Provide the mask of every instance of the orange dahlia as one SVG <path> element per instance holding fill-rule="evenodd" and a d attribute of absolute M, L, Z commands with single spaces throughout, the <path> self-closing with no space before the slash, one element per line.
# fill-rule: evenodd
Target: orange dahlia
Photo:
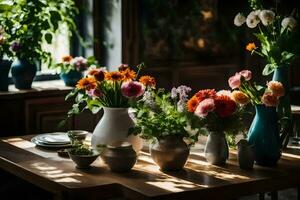
<path fill-rule="evenodd" d="M 121 74 L 124 76 L 124 80 L 127 81 L 134 80 L 136 76 L 136 72 L 132 70 L 129 68 L 126 69 L 122 71 L 121 70 Z"/>
<path fill-rule="evenodd" d="M 70 62 L 73 58 L 73 57 L 69 55 L 67 56 L 63 56 L 62 59 L 63 62 Z"/>
<path fill-rule="evenodd" d="M 79 89 L 83 89 L 88 90 L 95 89 L 97 85 L 97 82 L 95 78 L 93 77 L 86 77 L 88 78 L 83 78 L 79 80 L 76 86 Z"/>
<path fill-rule="evenodd" d="M 117 71 L 113 71 L 115 72 L 109 72 L 105 74 L 105 80 L 116 81 L 122 81 L 124 80 L 124 76 L 121 72 Z"/>
<path fill-rule="evenodd" d="M 250 51 L 251 52 L 257 48 L 255 44 L 256 43 L 248 43 L 246 46 L 246 50 Z"/>
<path fill-rule="evenodd" d="M 195 96 L 193 96 L 187 103 L 187 108 L 189 112 L 195 112 L 196 109 L 200 102 L 198 98 Z"/>
<path fill-rule="evenodd" d="M 139 80 L 139 82 L 140 82 L 147 87 L 151 87 L 155 88 L 156 84 L 156 81 L 154 77 L 150 76 L 141 76 Z"/>
<path fill-rule="evenodd" d="M 230 116 L 236 111 L 237 107 L 236 103 L 228 96 L 224 95 L 219 95 L 221 96 L 217 96 L 215 99 L 216 113 L 221 117 L 228 117 Z"/>
<path fill-rule="evenodd" d="M 210 98 L 214 99 L 217 95 L 216 96 L 216 91 L 213 89 L 204 89 L 206 90 L 201 90 L 196 93 L 195 96 L 197 97 L 199 102 L 204 101 L 202 100 Z"/>

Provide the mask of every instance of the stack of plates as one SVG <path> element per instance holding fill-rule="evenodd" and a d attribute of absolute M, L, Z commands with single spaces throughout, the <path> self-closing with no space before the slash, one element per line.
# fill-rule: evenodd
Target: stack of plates
<path fill-rule="evenodd" d="M 56 132 L 55 133 L 51 133 L 41 134 L 34 137 L 30 140 L 38 146 L 42 147 L 51 148 L 65 148 L 70 146 L 70 140 L 66 132 Z"/>

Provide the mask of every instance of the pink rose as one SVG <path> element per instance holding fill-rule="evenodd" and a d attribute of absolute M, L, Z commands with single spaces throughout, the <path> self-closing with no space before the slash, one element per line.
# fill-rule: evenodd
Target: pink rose
<path fill-rule="evenodd" d="M 145 90 L 145 86 L 141 83 L 136 81 L 130 81 L 122 83 L 121 89 L 122 95 L 128 98 L 137 97 L 139 97 L 144 94 Z"/>
<path fill-rule="evenodd" d="M 200 102 L 196 109 L 194 113 L 195 115 L 202 118 L 207 116 L 209 112 L 213 111 L 215 108 L 215 104 L 213 99 L 209 98 L 207 99 L 206 99 Z"/>
<path fill-rule="evenodd" d="M 102 96 L 102 92 L 98 89 L 92 89 L 87 92 L 90 97 L 101 97 Z"/>
<path fill-rule="evenodd" d="M 239 72 L 240 75 L 244 77 L 246 81 L 247 81 L 251 80 L 252 76 L 252 72 L 248 70 L 243 70 Z"/>
<path fill-rule="evenodd" d="M 235 75 L 229 78 L 228 82 L 229 86 L 233 89 L 239 88 L 241 84 L 241 75 L 238 73 L 235 74 Z"/>
<path fill-rule="evenodd" d="M 265 92 L 262 97 L 261 100 L 263 104 L 269 107 L 275 107 L 279 104 L 279 100 L 277 96 L 276 96 L 271 92 Z"/>

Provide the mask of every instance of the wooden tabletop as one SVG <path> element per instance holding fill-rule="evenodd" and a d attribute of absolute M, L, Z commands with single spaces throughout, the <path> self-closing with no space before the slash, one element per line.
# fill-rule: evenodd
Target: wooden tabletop
<path fill-rule="evenodd" d="M 241 170 L 236 161 L 236 152 L 232 151 L 228 163 L 223 167 L 219 167 L 208 164 L 205 160 L 202 150 L 197 149 L 193 150 L 185 167 L 184 170 L 175 172 L 161 172 L 153 162 L 147 151 L 141 152 L 139 159 L 133 170 L 127 173 L 111 173 L 99 158 L 93 163 L 93 167 L 88 170 L 80 170 L 75 168 L 74 164 L 71 160 L 58 157 L 56 152 L 39 149 L 30 141 L 31 136 L 13 137 L 0 140 L 0 168 L 5 170 L 56 195 L 60 199 L 104 199 L 112 197 L 123 197 L 127 199 L 187 199 L 198 196 L 202 199 L 232 199 L 241 196 L 293 187 L 300 185 L 300 148 L 288 149 L 283 155 L 277 166 L 273 168 L 268 168 L 257 166 L 252 170 Z"/>

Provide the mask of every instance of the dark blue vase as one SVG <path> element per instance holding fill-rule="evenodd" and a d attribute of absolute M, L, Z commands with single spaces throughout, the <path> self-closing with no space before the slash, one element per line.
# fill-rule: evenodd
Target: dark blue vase
<path fill-rule="evenodd" d="M 74 87 L 77 83 L 83 76 L 82 72 L 76 71 L 77 70 L 72 70 L 67 73 L 61 73 L 60 76 L 61 78 L 64 82 L 66 86 L 69 86 Z"/>
<path fill-rule="evenodd" d="M 31 89 L 31 86 L 33 81 L 36 74 L 37 69 L 36 64 L 29 61 L 25 59 L 15 59 L 12 64 L 11 67 L 11 71 L 13 80 L 16 88 L 19 89 Z"/>
<path fill-rule="evenodd" d="M 264 166 L 274 166 L 277 162 L 281 156 L 281 146 L 279 134 L 278 119 L 276 109 L 276 107 L 267 107 L 263 105 L 256 105 L 256 114 L 249 130 L 248 137 L 249 144 L 254 146 L 254 151 L 256 164 Z"/>
<path fill-rule="evenodd" d="M 0 59 L 0 91 L 8 91 L 8 86 L 9 84 L 8 79 L 8 75 L 11 65 L 11 61 L 7 60 L 4 60 Z"/>

